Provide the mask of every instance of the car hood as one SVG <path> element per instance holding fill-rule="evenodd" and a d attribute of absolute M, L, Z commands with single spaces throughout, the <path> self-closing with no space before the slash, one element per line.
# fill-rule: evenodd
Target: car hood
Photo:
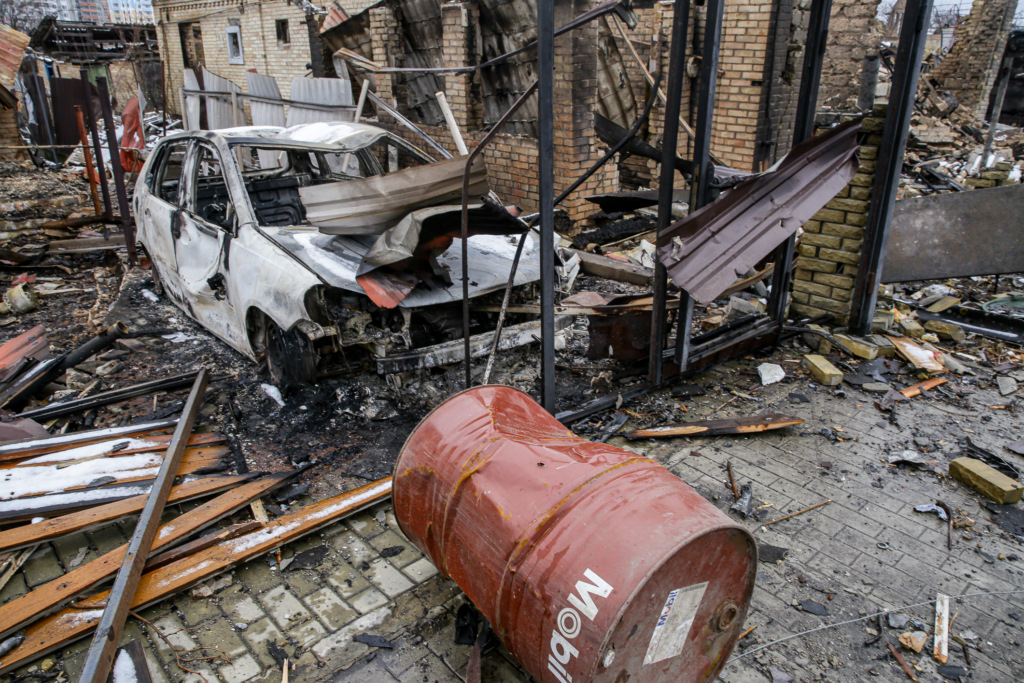
<path fill-rule="evenodd" d="M 288 251 L 330 286 L 355 292 L 366 293 L 356 280 L 362 261 L 377 239 L 377 235 L 357 236 L 327 235 L 312 227 L 290 227 L 286 228 L 261 228 L 267 235 Z M 468 238 L 470 297 L 478 296 L 504 287 L 508 281 L 512 263 L 520 235 L 477 235 Z M 414 288 L 398 305 L 407 308 L 434 305 L 462 300 L 461 273 L 461 240 L 456 239 L 449 248 L 437 258 L 437 262 L 448 269 L 453 284 L 447 287 L 432 286 L 422 283 Z M 539 280 L 539 240 L 532 230 L 524 236 L 527 241 L 515 276 L 516 286 Z"/>

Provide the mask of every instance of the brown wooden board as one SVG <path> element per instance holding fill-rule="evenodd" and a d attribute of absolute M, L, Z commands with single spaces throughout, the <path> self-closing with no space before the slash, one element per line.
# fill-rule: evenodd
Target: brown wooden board
<path fill-rule="evenodd" d="M 132 602 L 132 609 L 141 609 L 244 562 L 306 535 L 386 499 L 391 494 L 392 478 L 388 477 L 295 511 L 274 520 L 260 530 L 221 543 L 206 550 L 143 575 Z M 88 635 L 98 624 L 109 592 L 103 592 L 78 602 L 75 607 L 36 621 L 25 629 L 23 642 L 0 660 L 0 673 L 4 673 Z"/>
<path fill-rule="evenodd" d="M 173 429 L 177 420 L 171 419 L 134 426 L 102 429 L 59 435 L 44 439 L 32 439 L 0 445 L 0 461 L 16 460 L 88 444 L 119 438 L 138 437 L 150 435 L 165 434 Z"/>
<path fill-rule="evenodd" d="M 98 585 L 116 574 L 128 549 L 127 543 L 5 604 L 0 607 L 0 642 L 27 624 L 54 611 L 83 592 Z M 291 478 L 292 472 L 262 477 L 223 494 L 161 526 L 153 545 L 154 550 L 166 547 L 210 525 L 247 505 L 250 501 L 279 487 Z"/>
<path fill-rule="evenodd" d="M 684 436 L 691 435 L 708 436 L 746 434 L 778 429 L 803 423 L 803 419 L 791 416 L 775 414 L 767 414 L 758 416 L 699 421 L 631 431 L 621 435 L 628 439 Z"/>
<path fill-rule="evenodd" d="M 71 447 L 40 454 L 32 454 L 21 457 L 11 454 L 0 457 L 0 470 L 27 464 L 36 465 L 55 463 L 65 464 L 81 459 L 108 456 L 118 456 L 157 451 L 165 451 L 170 439 L 168 434 L 146 436 L 141 439 L 128 436 L 85 444 L 76 444 Z M 224 436 L 214 433 L 198 433 L 190 436 L 188 447 L 221 445 L 226 441 Z M 145 440 L 145 445 L 137 443 Z M 82 458 L 75 458 L 80 453 Z M 126 444 L 133 447 L 122 447 Z"/>
<path fill-rule="evenodd" d="M 581 268 L 584 272 L 606 278 L 646 286 L 651 286 L 654 274 L 653 269 L 643 267 L 604 256 L 577 250 L 570 250 L 581 259 Z"/>
<path fill-rule="evenodd" d="M 149 571 L 166 565 L 222 542 L 254 531 L 262 527 L 267 522 L 256 520 L 235 524 L 212 531 L 194 540 L 155 556 L 150 557 L 145 564 L 145 569 Z"/>
<path fill-rule="evenodd" d="M 0 531 L 0 552 L 12 550 L 53 540 L 67 534 L 84 531 L 110 523 L 139 512 L 145 504 L 147 495 L 140 495 L 73 513 L 22 526 Z M 236 476 L 208 477 L 178 485 L 172 489 L 169 503 L 180 503 L 202 496 L 214 494 L 247 481 L 257 475 L 242 475 Z"/>
<path fill-rule="evenodd" d="M 75 491 L 90 488 L 89 484 L 99 479 L 109 480 L 107 484 L 123 484 L 151 479 L 157 472 L 164 457 L 159 451 L 122 456 L 103 458 L 108 466 L 101 474 L 89 468 L 89 462 L 83 462 L 63 468 L 63 463 L 38 466 L 25 465 L 0 471 L 0 501 L 23 500 L 41 495 Z M 208 472 L 223 468 L 224 462 L 230 451 L 226 446 L 187 448 L 177 472 L 179 476 L 204 471 Z"/>

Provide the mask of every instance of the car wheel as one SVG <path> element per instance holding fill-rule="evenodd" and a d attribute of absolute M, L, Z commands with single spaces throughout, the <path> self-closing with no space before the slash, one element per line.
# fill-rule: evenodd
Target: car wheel
<path fill-rule="evenodd" d="M 285 387 L 296 384 L 315 384 L 317 377 L 317 355 L 312 343 L 298 328 L 286 332 L 271 320 L 267 318 L 266 329 L 266 358 L 267 366 L 272 382 L 281 387 Z"/>

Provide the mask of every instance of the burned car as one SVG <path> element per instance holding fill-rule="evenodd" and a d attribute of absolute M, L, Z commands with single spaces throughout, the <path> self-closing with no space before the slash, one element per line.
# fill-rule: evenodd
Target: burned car
<path fill-rule="evenodd" d="M 156 286 L 193 319 L 238 351 L 266 365 L 277 383 L 311 382 L 330 369 L 370 361 L 380 373 L 440 365 L 461 358 L 462 245 L 459 239 L 464 158 L 438 159 L 387 131 L 370 125 L 332 122 L 285 127 L 252 127 L 179 133 L 158 141 L 140 174 L 133 200 L 139 241 L 152 261 Z M 514 283 L 519 286 L 538 279 L 536 235 L 487 191 L 486 170 L 480 161 L 470 171 L 469 297 L 480 297 L 506 288 L 519 239 L 527 240 Z M 474 353 L 490 346 L 487 315 L 474 317 Z M 531 340 L 533 335 L 512 330 L 502 347 Z"/>

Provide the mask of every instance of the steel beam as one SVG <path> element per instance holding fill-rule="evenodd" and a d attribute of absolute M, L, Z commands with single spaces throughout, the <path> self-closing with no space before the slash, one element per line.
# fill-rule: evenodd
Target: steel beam
<path fill-rule="evenodd" d="M 538 83 L 538 141 L 539 173 L 538 184 L 540 204 L 540 226 L 541 350 L 541 405 L 553 415 L 555 407 L 555 366 L 554 343 L 555 327 L 554 304 L 555 265 L 554 240 L 554 0 L 541 0 L 537 3 Z"/>
<path fill-rule="evenodd" d="M 794 126 L 793 146 L 797 145 L 813 135 L 816 108 L 821 72 L 827 41 L 832 0 L 813 0 L 811 7 L 796 115 Z M 781 324 L 785 322 L 787 300 L 789 292 L 796 239 L 794 234 L 776 249 L 773 259 L 775 266 L 766 313 Z"/>
<path fill-rule="evenodd" d="M 662 140 L 662 153 L 659 182 L 659 206 L 657 227 L 659 238 L 673 222 L 672 207 L 683 78 L 685 73 L 685 50 L 690 6 L 689 2 L 676 2 L 673 6 L 673 20 L 665 112 L 665 128 Z M 651 349 L 648 372 L 648 381 L 653 384 L 661 383 L 664 370 L 663 353 L 667 331 L 667 270 L 656 256 L 654 280 Z"/>
<path fill-rule="evenodd" d="M 877 295 L 904 158 L 911 117 L 914 111 L 914 104 L 933 0 L 908 0 L 900 34 L 891 91 L 876 168 L 861 260 L 854 290 L 849 325 L 854 334 L 869 334 L 877 302 Z"/>
<path fill-rule="evenodd" d="M 128 252 L 129 263 L 133 266 L 137 264 L 137 259 L 135 233 L 124 176 L 124 170 L 121 163 L 108 86 L 106 78 L 96 78 L 104 122 L 107 133 L 107 141 L 110 154 L 110 164 L 115 183 L 115 187 L 123 232 Z M 142 111 L 139 115 L 141 120 Z"/>
<path fill-rule="evenodd" d="M 690 213 L 697 211 L 709 203 L 709 184 L 715 173 L 710 152 L 721 33 L 725 0 L 708 0 L 705 19 L 705 30 L 703 40 L 698 98 L 697 121 L 694 131 L 693 175 L 690 190 Z M 680 371 L 685 371 L 688 363 L 691 346 L 690 340 L 694 300 L 685 290 L 680 293 L 680 312 L 678 318 L 675 352 L 675 359 Z"/>
<path fill-rule="evenodd" d="M 162 514 L 199 411 L 209 374 L 205 369 L 199 371 L 168 448 L 117 575 L 89 650 L 79 681 L 83 683 L 106 683 L 125 622 L 134 599 L 137 587 L 160 523 Z"/>
<path fill-rule="evenodd" d="M 110 218 L 113 214 L 112 205 L 99 136 L 98 131 L 98 116 L 95 110 L 87 69 L 83 68 L 80 71 L 80 77 L 83 89 L 83 94 L 85 105 L 84 113 L 86 118 L 86 123 L 91 134 L 93 147 L 95 156 L 104 208 L 104 215 Z"/>

